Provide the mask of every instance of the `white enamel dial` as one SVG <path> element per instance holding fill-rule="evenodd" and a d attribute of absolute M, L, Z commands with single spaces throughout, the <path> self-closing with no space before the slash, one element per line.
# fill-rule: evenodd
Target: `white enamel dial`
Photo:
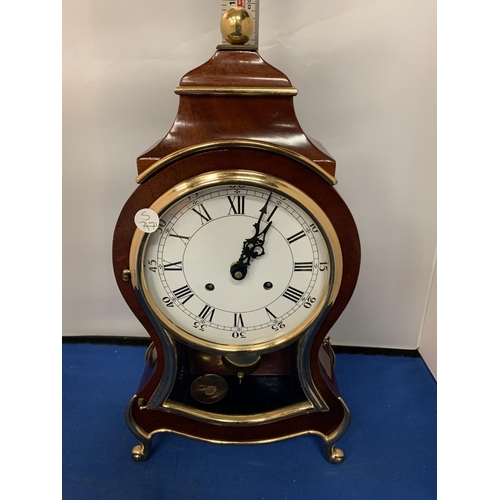
<path fill-rule="evenodd" d="M 324 307 L 332 288 L 336 262 L 317 217 L 304 208 L 303 202 L 292 198 L 289 192 L 274 183 L 258 185 L 239 176 L 233 184 L 207 182 L 159 210 L 160 226 L 156 232 L 142 237 L 141 249 L 137 257 L 141 287 L 154 312 L 167 328 L 193 343 L 228 348 L 233 351 L 255 350 L 264 347 L 268 348 L 298 334 L 309 325 Z"/>

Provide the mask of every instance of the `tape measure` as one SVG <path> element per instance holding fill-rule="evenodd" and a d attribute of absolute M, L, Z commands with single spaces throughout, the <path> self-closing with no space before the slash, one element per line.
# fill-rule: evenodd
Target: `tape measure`
<path fill-rule="evenodd" d="M 259 0 L 221 0 L 221 15 L 225 13 L 228 10 L 233 7 L 242 7 L 249 11 L 253 17 L 255 29 L 254 28 L 254 33 L 247 45 L 253 45 L 258 46 L 258 31 L 259 9 Z M 222 39 L 222 44 L 228 44 L 228 42 L 224 39 Z"/>

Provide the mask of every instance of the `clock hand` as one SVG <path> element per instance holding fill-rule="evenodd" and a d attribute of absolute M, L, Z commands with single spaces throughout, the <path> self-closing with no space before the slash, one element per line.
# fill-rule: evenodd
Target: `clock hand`
<path fill-rule="evenodd" d="M 238 262 L 243 262 L 249 265 L 250 263 L 250 258 L 254 259 L 264 255 L 265 251 L 263 246 L 265 241 L 266 234 L 272 224 L 272 220 L 266 227 L 263 231 L 249 239 L 245 240 L 243 247 L 242 254 Z"/>
<path fill-rule="evenodd" d="M 254 238 L 258 236 L 260 232 L 260 225 L 264 214 L 267 214 L 267 207 L 269 202 L 272 195 L 272 192 L 270 192 L 265 204 L 260 210 L 260 214 L 259 218 L 255 224 L 254 225 L 256 232 L 254 236 Z"/>
<path fill-rule="evenodd" d="M 246 276 L 248 267 L 251 259 L 255 259 L 265 254 L 264 247 L 265 238 L 268 230 L 271 226 L 272 222 L 271 220 L 261 232 L 260 227 L 263 217 L 267 212 L 267 208 L 273 192 L 270 192 L 265 204 L 260 210 L 260 216 L 256 223 L 253 225 L 255 229 L 255 235 L 252 237 L 245 240 L 243 244 L 242 252 L 238 261 L 232 264 L 230 270 L 232 277 L 237 280 L 242 280 Z"/>

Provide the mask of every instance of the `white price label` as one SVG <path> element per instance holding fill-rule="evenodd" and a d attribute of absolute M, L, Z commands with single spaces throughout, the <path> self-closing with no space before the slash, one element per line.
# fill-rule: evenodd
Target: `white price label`
<path fill-rule="evenodd" d="M 135 214 L 134 221 L 137 227 L 142 231 L 146 233 L 151 233 L 155 231 L 159 226 L 159 217 L 157 213 L 150 209 L 141 209 Z"/>

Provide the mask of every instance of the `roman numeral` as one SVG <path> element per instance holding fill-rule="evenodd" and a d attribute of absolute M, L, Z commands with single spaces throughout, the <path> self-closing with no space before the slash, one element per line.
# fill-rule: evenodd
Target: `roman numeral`
<path fill-rule="evenodd" d="M 179 262 L 169 263 L 165 263 L 163 264 L 164 268 L 164 271 L 182 271 L 182 261 L 177 261 Z"/>
<path fill-rule="evenodd" d="M 311 262 L 296 262 L 294 265 L 294 271 L 307 271 L 312 272 L 313 266 L 312 260 Z"/>
<path fill-rule="evenodd" d="M 202 202 L 199 206 L 200 210 L 198 210 L 195 208 L 191 209 L 200 216 L 202 225 L 207 222 L 208 222 L 212 219 L 211 218 L 203 204 Z"/>
<path fill-rule="evenodd" d="M 268 315 L 270 320 L 272 320 L 276 319 L 276 316 L 267 308 L 265 308 L 265 310 Z"/>
<path fill-rule="evenodd" d="M 185 304 L 189 299 L 193 297 L 193 293 L 187 285 L 184 286 L 179 288 L 173 291 L 173 293 L 177 299 L 181 300 L 181 299 L 185 298 L 182 302 L 182 304 Z"/>
<path fill-rule="evenodd" d="M 242 314 L 234 313 L 234 327 L 244 327 L 243 318 L 242 319 Z"/>
<path fill-rule="evenodd" d="M 269 222 L 278 208 L 278 205 L 276 205 L 266 220 L 266 222 Z"/>
<path fill-rule="evenodd" d="M 228 196 L 227 198 L 228 198 L 230 205 L 230 209 L 229 214 L 234 213 L 234 214 L 238 214 L 240 215 L 245 213 L 245 196 L 236 196 L 232 197 Z"/>
<path fill-rule="evenodd" d="M 282 296 L 296 303 L 299 301 L 302 296 L 304 292 L 301 291 L 295 288 L 290 286 L 285 292 Z"/>
<path fill-rule="evenodd" d="M 215 308 L 205 305 L 201 312 L 200 312 L 198 316 L 203 319 L 207 320 L 211 322 L 213 321 L 214 311 L 215 313 Z"/>
<path fill-rule="evenodd" d="M 172 229 L 169 236 L 180 239 L 184 244 L 185 245 L 187 245 L 187 241 L 188 241 L 190 237 L 186 236 L 179 235 L 178 233 L 173 230 Z"/>
<path fill-rule="evenodd" d="M 305 232 L 303 231 L 301 231 L 287 238 L 287 240 L 290 244 L 293 243 L 306 236 Z"/>

